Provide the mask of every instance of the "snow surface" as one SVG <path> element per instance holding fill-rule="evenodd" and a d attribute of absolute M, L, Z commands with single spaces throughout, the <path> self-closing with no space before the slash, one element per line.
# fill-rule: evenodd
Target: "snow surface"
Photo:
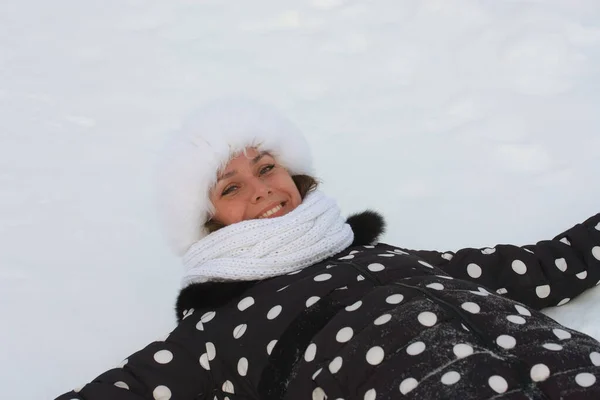
<path fill-rule="evenodd" d="M 152 165 L 165 135 L 196 105 L 221 95 L 244 94 L 275 104 L 297 122 L 311 142 L 324 191 L 337 198 L 345 214 L 370 207 L 385 213 L 390 229 L 382 241 L 411 248 L 453 250 L 467 246 L 481 247 L 501 243 L 525 244 L 552 237 L 600 210 L 600 3 L 596 0 L 335 0 L 234 2 L 221 0 L 106 0 L 99 2 L 71 0 L 5 0 L 0 3 L 0 335 L 0 384 L 4 399 L 48 399 L 84 383 L 174 327 L 173 307 L 181 271 L 178 260 L 170 255 L 160 235 L 153 210 Z M 595 289 L 549 314 L 569 326 L 600 338 L 600 289 Z"/>

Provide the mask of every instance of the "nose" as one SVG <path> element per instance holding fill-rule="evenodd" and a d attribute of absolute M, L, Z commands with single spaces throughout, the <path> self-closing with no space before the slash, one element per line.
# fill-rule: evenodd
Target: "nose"
<path fill-rule="evenodd" d="M 255 179 L 253 183 L 254 192 L 253 193 L 253 200 L 255 203 L 271 195 L 272 191 L 270 187 L 263 182 L 263 181 L 259 179 Z"/>

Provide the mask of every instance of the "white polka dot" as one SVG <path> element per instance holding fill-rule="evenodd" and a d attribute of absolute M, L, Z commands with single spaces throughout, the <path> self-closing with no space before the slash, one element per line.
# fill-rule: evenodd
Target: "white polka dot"
<path fill-rule="evenodd" d="M 482 270 L 480 266 L 476 264 L 472 263 L 467 266 L 467 272 L 470 277 L 475 278 L 479 278 L 482 274 Z"/>
<path fill-rule="evenodd" d="M 357 281 L 361 281 L 365 280 L 364 276 L 359 274 L 358 276 L 357 274 Z"/>
<path fill-rule="evenodd" d="M 471 293 L 484 297 L 489 296 L 490 293 L 486 290 L 484 288 L 478 287 L 478 291 L 468 291 Z"/>
<path fill-rule="evenodd" d="M 342 257 L 338 258 L 338 260 L 346 260 L 353 259 L 354 257 L 354 255 L 349 255 Z"/>
<path fill-rule="evenodd" d="M 506 392 L 507 388 L 508 388 L 508 384 L 504 378 L 500 376 L 496 375 L 490 377 L 488 381 L 489 386 L 497 393 L 501 394 L 502 393 Z"/>
<path fill-rule="evenodd" d="M 353 329 L 349 327 L 344 327 L 337 332 L 336 336 L 336 340 L 340 343 L 345 343 L 349 341 L 353 336 Z"/>
<path fill-rule="evenodd" d="M 378 346 L 377 346 L 370 348 L 366 355 L 366 359 L 368 363 L 375 366 L 376 365 L 380 364 L 383 360 L 384 356 L 384 352 L 382 348 Z"/>
<path fill-rule="evenodd" d="M 376 393 L 375 389 L 371 389 L 367 391 L 364 396 L 364 400 L 376 400 Z"/>
<path fill-rule="evenodd" d="M 520 275 L 524 275 L 527 271 L 527 267 L 523 261 L 519 260 L 514 260 L 511 265 L 514 272 L 515 272 Z"/>
<path fill-rule="evenodd" d="M 531 316 L 531 312 L 526 308 L 520 305 L 516 304 L 515 307 L 518 313 L 525 316 Z"/>
<path fill-rule="evenodd" d="M 449 280 L 453 280 L 454 278 L 449 276 L 443 275 L 434 275 L 440 278 L 446 279 Z"/>
<path fill-rule="evenodd" d="M 280 292 L 284 290 L 290 286 L 288 285 L 285 286 L 277 290 L 277 292 Z"/>
<path fill-rule="evenodd" d="M 158 386 L 153 390 L 153 394 L 154 400 L 170 400 L 172 394 L 169 388 L 165 386 L 161 385 L 162 386 Z"/>
<path fill-rule="evenodd" d="M 391 295 L 386 298 L 386 303 L 391 304 L 393 305 L 398 304 L 403 301 L 404 296 L 401 294 L 393 294 L 395 295 Z"/>
<path fill-rule="evenodd" d="M 516 339 L 513 337 L 509 335 L 501 335 L 497 337 L 496 342 L 499 346 L 505 349 L 511 349 L 515 347 L 516 343 Z"/>
<path fill-rule="evenodd" d="M 426 287 L 436 290 L 443 290 L 444 288 L 444 286 L 442 284 L 438 283 L 430 283 L 432 284 L 428 284 Z"/>
<path fill-rule="evenodd" d="M 577 274 L 576 275 L 577 278 L 582 280 L 586 278 L 587 276 L 587 271 L 583 271 Z"/>
<path fill-rule="evenodd" d="M 207 312 L 202 315 L 200 320 L 202 323 L 206 323 L 210 321 L 214 318 L 216 314 L 214 311 L 209 311 L 211 312 Z"/>
<path fill-rule="evenodd" d="M 312 376 L 313 381 L 322 371 L 322 368 L 319 368 Z"/>
<path fill-rule="evenodd" d="M 289 276 L 293 275 L 298 274 L 303 271 L 302 270 L 301 268 L 300 270 L 294 271 L 287 274 Z"/>
<path fill-rule="evenodd" d="M 343 363 L 343 362 L 342 358 L 338 356 L 332 360 L 328 367 L 330 372 L 333 374 L 337 373 L 341 368 Z"/>
<path fill-rule="evenodd" d="M 372 272 L 379 272 L 385 269 L 385 268 L 382 264 L 378 263 L 372 263 L 374 264 L 369 264 L 367 268 Z"/>
<path fill-rule="evenodd" d="M 462 323 L 461 322 L 461 327 L 466 331 L 471 331 Z"/>
<path fill-rule="evenodd" d="M 305 355 L 304 354 L 305 361 L 310 362 L 314 360 L 315 358 L 317 349 L 316 344 L 312 343 L 306 348 Z"/>
<path fill-rule="evenodd" d="M 115 386 L 120 388 L 129 390 L 129 387 L 125 382 L 121 381 L 117 381 L 119 382 L 115 382 L 114 385 Z"/>
<path fill-rule="evenodd" d="M 402 381 L 399 387 L 400 392 L 404 395 L 408 393 L 414 389 L 418 386 L 418 381 L 415 379 L 411 377 L 406 379 Z"/>
<path fill-rule="evenodd" d="M 394 249 L 393 252 L 399 254 L 403 255 L 407 255 L 410 253 L 401 250 L 399 249 Z"/>
<path fill-rule="evenodd" d="M 322 388 L 318 387 L 314 389 L 312 393 L 312 400 L 324 400 L 328 398 Z"/>
<path fill-rule="evenodd" d="M 460 358 L 465 358 L 473 354 L 474 350 L 473 347 L 467 344 L 456 344 L 453 348 L 453 352 L 456 356 L 457 358 L 462 359 Z"/>
<path fill-rule="evenodd" d="M 84 386 L 80 386 L 76 388 L 75 388 L 72 390 L 76 393 L 79 393 L 83 388 L 85 385 Z M 71 399 L 74 400 L 80 400 L 78 399 Z"/>
<path fill-rule="evenodd" d="M 314 277 L 314 280 L 318 282 L 320 282 L 328 280 L 333 276 L 331 274 L 325 273 L 326 274 L 321 274 Z"/>
<path fill-rule="evenodd" d="M 246 376 L 248 371 L 248 362 L 247 358 L 243 357 L 239 359 L 237 367 L 238 372 L 240 376 Z"/>
<path fill-rule="evenodd" d="M 595 285 L 595 286 L 599 286 L 600 284 L 600 279 Z"/>
<path fill-rule="evenodd" d="M 514 315 L 510 315 L 506 317 L 508 321 L 509 321 L 516 324 L 522 324 L 526 323 L 526 321 L 523 317 Z"/>
<path fill-rule="evenodd" d="M 595 227 L 596 230 L 600 231 L 600 221 Z"/>
<path fill-rule="evenodd" d="M 494 248 L 484 248 L 482 251 L 483 254 L 489 255 L 495 253 L 496 249 Z"/>
<path fill-rule="evenodd" d="M 563 348 L 561 345 L 553 343 L 546 343 L 542 346 L 545 348 L 549 350 L 555 351 L 559 351 L 563 349 Z"/>
<path fill-rule="evenodd" d="M 524 248 L 522 249 L 529 253 L 534 254 L 535 254 L 533 251 L 527 248 Z"/>
<path fill-rule="evenodd" d="M 557 337 L 557 338 L 561 340 L 569 339 L 573 336 L 570 333 L 564 330 L 559 328 L 555 328 L 554 330 L 553 328 L 553 332 Z"/>
<path fill-rule="evenodd" d="M 546 380 L 550 375 L 550 371 L 548 367 L 544 364 L 536 364 L 531 368 L 530 372 L 530 376 L 533 382 L 541 382 Z"/>
<path fill-rule="evenodd" d="M 184 314 L 183 319 L 185 319 L 190 316 L 194 313 L 194 309 L 192 308 L 189 310 L 185 310 L 183 316 Z"/>
<path fill-rule="evenodd" d="M 496 290 L 496 293 L 500 295 L 503 295 L 508 293 L 507 289 L 503 288 L 498 288 L 500 289 Z"/>
<path fill-rule="evenodd" d="M 241 311 L 243 311 L 255 304 L 255 301 L 253 297 L 246 297 L 239 302 L 237 308 Z"/>
<path fill-rule="evenodd" d="M 351 312 L 357 310 L 362 305 L 362 301 L 359 300 L 353 304 L 346 307 L 345 306 L 345 310 Z"/>
<path fill-rule="evenodd" d="M 418 316 L 418 320 L 421 324 L 425 326 L 430 327 L 436 324 L 437 320 L 437 316 L 434 313 L 430 312 L 421 312 Z"/>
<path fill-rule="evenodd" d="M 267 352 L 270 356 L 273 349 L 277 342 L 277 340 L 271 340 L 267 346 Z"/>
<path fill-rule="evenodd" d="M 577 384 L 582 387 L 588 387 L 592 386 L 596 382 L 596 378 L 593 374 L 589 373 L 579 373 L 575 378 Z"/>
<path fill-rule="evenodd" d="M 598 366 L 600 366 L 600 353 L 596 352 L 592 352 L 591 354 L 590 352 L 590 359 L 593 365 Z"/>
<path fill-rule="evenodd" d="M 372 249 L 376 247 L 372 245 L 371 245 L 366 245 L 362 246 L 365 248 Z"/>
<path fill-rule="evenodd" d="M 238 339 L 242 337 L 246 331 L 247 329 L 247 325 L 245 324 L 240 324 L 234 329 L 233 333 L 233 337 L 236 339 Z"/>
<path fill-rule="evenodd" d="M 594 257 L 595 258 L 600 261 L 600 246 L 595 246 L 592 250 L 592 254 Z"/>
<path fill-rule="evenodd" d="M 277 305 L 270 309 L 267 315 L 267 319 L 272 320 L 279 316 L 282 310 L 282 306 L 281 305 Z"/>
<path fill-rule="evenodd" d="M 320 300 L 320 297 L 316 296 L 311 296 L 306 302 L 306 306 L 307 308 L 312 306 L 313 305 L 318 301 Z"/>
<path fill-rule="evenodd" d="M 478 304 L 471 302 L 466 302 L 462 304 L 461 307 L 462 308 L 470 313 L 475 314 L 479 313 L 480 311 L 480 307 Z"/>
<path fill-rule="evenodd" d="M 453 259 L 453 255 L 450 253 L 445 253 L 440 257 L 444 258 L 444 259 L 449 261 Z"/>
<path fill-rule="evenodd" d="M 570 300 L 570 298 L 565 298 L 561 300 L 557 305 L 557 306 L 561 306 L 568 303 Z"/>
<path fill-rule="evenodd" d="M 421 353 L 425 350 L 426 346 L 424 342 L 420 341 L 418 341 L 408 346 L 406 350 L 408 354 L 412 356 L 417 355 Z"/>
<path fill-rule="evenodd" d="M 536 293 L 539 298 L 545 298 L 549 296 L 551 290 L 549 285 L 542 285 L 536 287 Z"/>
<path fill-rule="evenodd" d="M 383 314 L 374 321 L 374 324 L 377 325 L 382 325 L 390 321 L 391 319 L 391 315 L 389 314 Z"/>
<path fill-rule="evenodd" d="M 567 264 L 565 259 L 564 258 L 560 258 L 555 260 L 555 264 L 558 269 L 563 272 L 565 272 L 567 269 Z"/>
<path fill-rule="evenodd" d="M 198 321 L 198 323 L 196 325 L 196 329 L 200 331 L 204 331 L 204 326 L 202 322 L 203 321 Z"/>
<path fill-rule="evenodd" d="M 172 361 L 173 357 L 173 353 L 167 350 L 160 350 L 154 354 L 154 359 L 157 363 L 162 364 L 167 364 Z"/>
<path fill-rule="evenodd" d="M 418 262 L 422 265 L 429 268 L 435 268 L 432 265 L 424 261 L 420 260 Z"/>
<path fill-rule="evenodd" d="M 448 385 L 452 385 L 456 383 L 460 380 L 461 377 L 459 373 L 455 371 L 449 371 L 442 376 L 441 381 L 443 384 Z"/>
<path fill-rule="evenodd" d="M 224 382 L 222 386 L 222 391 L 226 393 L 229 393 L 234 394 L 234 387 L 232 382 L 228 380 Z"/>
<path fill-rule="evenodd" d="M 385 257 L 394 257 L 394 254 L 378 254 L 378 256 Z"/>
<path fill-rule="evenodd" d="M 216 357 L 216 348 L 212 342 L 207 342 L 205 345 L 207 351 L 207 355 L 210 362 L 211 361 Z"/>
<path fill-rule="evenodd" d="M 565 243 L 563 244 L 571 245 L 570 241 L 565 237 L 565 238 L 560 239 L 560 242 Z"/>
<path fill-rule="evenodd" d="M 128 359 L 126 359 L 122 361 L 118 366 L 118 368 L 122 368 L 128 363 Z"/>
<path fill-rule="evenodd" d="M 203 353 L 205 354 L 202 354 L 199 360 L 200 363 L 202 367 L 206 370 L 210 370 L 210 366 L 208 357 L 207 353 Z"/>

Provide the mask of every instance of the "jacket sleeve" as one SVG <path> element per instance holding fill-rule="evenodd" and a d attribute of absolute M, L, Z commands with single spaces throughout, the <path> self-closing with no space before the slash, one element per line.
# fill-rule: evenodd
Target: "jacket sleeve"
<path fill-rule="evenodd" d="M 537 309 L 564 304 L 586 290 L 600 283 L 600 213 L 560 234 L 553 239 L 541 241 L 534 245 L 519 246 L 509 245 L 498 245 L 494 247 L 478 249 L 474 248 L 467 248 L 454 252 L 420 251 L 408 251 L 419 256 L 429 263 L 439 267 L 453 277 L 468 280 Z"/>
<path fill-rule="evenodd" d="M 202 333 L 190 320 L 182 320 L 177 327 L 166 339 L 154 342 L 124 360 L 118 367 L 108 370 L 83 387 L 61 395 L 56 400 L 162 400 L 172 399 L 193 400 L 207 399 L 210 388 L 209 372 L 201 366 L 200 359 L 202 354 L 206 352 L 206 347 L 202 337 Z"/>

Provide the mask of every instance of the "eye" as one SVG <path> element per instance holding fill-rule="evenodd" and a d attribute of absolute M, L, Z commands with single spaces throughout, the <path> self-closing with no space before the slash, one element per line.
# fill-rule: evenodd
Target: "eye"
<path fill-rule="evenodd" d="M 272 170 L 275 166 L 274 164 L 270 164 L 265 166 L 260 170 L 260 175 L 265 175 L 263 174 L 267 173 Z"/>
<path fill-rule="evenodd" d="M 233 189 L 237 189 L 237 186 L 235 185 L 231 185 L 227 187 L 223 190 L 223 191 L 221 195 L 224 196 L 228 194 L 229 194 L 235 190 Z"/>

